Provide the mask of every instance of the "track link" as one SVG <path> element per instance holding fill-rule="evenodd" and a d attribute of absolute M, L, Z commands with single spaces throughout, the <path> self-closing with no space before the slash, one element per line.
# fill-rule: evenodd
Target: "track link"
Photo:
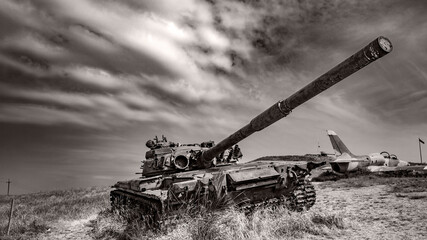
<path fill-rule="evenodd" d="M 129 221 L 136 219 L 141 219 L 145 221 L 150 224 L 154 224 L 161 220 L 161 216 L 162 212 L 161 203 L 154 200 L 148 199 L 125 192 L 117 190 L 110 193 L 110 200 L 113 212 L 125 218 Z"/>
<path fill-rule="evenodd" d="M 316 199 L 316 195 L 314 187 L 309 181 L 303 180 L 299 180 L 297 183 L 296 189 L 294 190 L 288 200 L 288 203 L 291 209 L 297 211 L 302 211 L 305 209 L 310 209 L 315 203 Z"/>
<path fill-rule="evenodd" d="M 281 198 L 273 198 L 268 200 L 264 202 L 253 204 L 246 204 L 239 207 L 247 213 L 252 211 L 257 208 L 263 206 L 273 206 L 286 205 L 290 210 L 297 211 L 303 211 L 304 209 L 308 210 L 315 204 L 316 200 L 316 195 L 314 187 L 309 181 L 303 180 L 298 180 L 297 184 L 295 189 L 290 196 L 284 196 Z"/>

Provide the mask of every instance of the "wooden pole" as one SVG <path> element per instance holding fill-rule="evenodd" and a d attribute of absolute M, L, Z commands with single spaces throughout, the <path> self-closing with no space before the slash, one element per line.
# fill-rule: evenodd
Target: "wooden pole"
<path fill-rule="evenodd" d="M 6 182 L 8 185 L 7 192 L 7 196 L 9 196 L 10 184 L 11 183 L 9 178 L 7 182 Z"/>
<path fill-rule="evenodd" d="M 13 210 L 14 200 L 12 197 L 11 201 L 11 205 L 9 218 L 7 230 L 7 235 L 9 235 L 10 231 L 11 224 L 12 220 Z"/>

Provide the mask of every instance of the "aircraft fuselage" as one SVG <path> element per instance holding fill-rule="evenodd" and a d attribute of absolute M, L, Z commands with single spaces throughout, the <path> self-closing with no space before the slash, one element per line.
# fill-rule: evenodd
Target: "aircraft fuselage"
<path fill-rule="evenodd" d="M 408 162 L 400 160 L 394 155 L 387 152 L 376 153 L 372 153 L 368 155 L 353 155 L 334 131 L 328 130 L 327 132 L 329 136 L 337 157 L 335 161 L 330 162 L 332 170 L 338 173 L 343 173 L 352 172 L 356 171 L 360 169 L 366 169 L 370 171 L 375 171 L 382 167 L 392 167 L 409 166 Z"/>

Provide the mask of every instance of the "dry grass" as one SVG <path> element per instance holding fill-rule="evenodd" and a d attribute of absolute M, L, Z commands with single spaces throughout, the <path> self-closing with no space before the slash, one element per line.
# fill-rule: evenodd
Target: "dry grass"
<path fill-rule="evenodd" d="M 426 191 L 427 189 L 427 180 L 422 178 L 398 178 L 393 182 L 392 183 L 392 187 L 391 192 L 400 193 L 421 192 Z M 395 182 L 398 181 L 398 184 Z"/>
<path fill-rule="evenodd" d="M 14 205 L 13 220 L 11 230 L 11 239 L 15 239 L 19 237 L 30 235 L 35 235 L 49 230 L 53 224 L 60 220 L 75 220 L 89 216 L 89 215 L 98 213 L 101 209 L 105 209 L 109 204 L 108 200 L 109 188 L 94 188 L 82 189 L 64 190 L 14 196 Z M 9 216 L 10 206 L 10 197 L 0 196 L 0 238 L 5 238 L 5 233 Z"/>
<path fill-rule="evenodd" d="M 144 222 L 127 220 L 111 213 L 108 198 L 109 189 L 98 188 L 61 191 L 15 196 L 16 205 L 11 237 L 4 236 L 9 208 L 9 199 L 0 196 L 0 239 L 91 239 L 118 239 L 122 240 L 145 239 L 345 239 L 360 239 L 397 238 L 422 239 L 427 237 L 427 219 L 423 213 L 427 207 L 427 178 L 388 178 L 370 175 L 358 175 L 336 181 L 328 181 L 315 184 L 318 197 L 318 201 L 310 211 L 299 213 L 289 211 L 285 208 L 260 208 L 248 215 L 230 207 L 220 211 L 211 211 L 202 208 L 198 211 L 184 211 L 177 220 L 166 222 L 156 229 L 148 228 Z M 77 221 L 82 224 L 77 225 L 70 232 L 70 223 Z M 45 233 L 51 227 L 52 232 Z"/>
<path fill-rule="evenodd" d="M 172 224 L 163 224 L 160 229 L 155 230 L 147 229 L 143 223 L 134 222 L 130 225 L 127 225 L 125 220 L 118 217 L 112 214 L 107 211 L 100 214 L 96 220 L 92 222 L 93 236 L 96 239 L 107 239 L 111 237 L 117 239 L 229 239 L 297 239 L 312 236 L 316 238 L 323 236 L 328 237 L 339 236 L 340 230 L 346 227 L 345 222 L 341 216 L 324 212 L 316 212 L 312 211 L 301 213 L 291 212 L 281 206 L 273 210 L 269 208 L 261 208 L 257 210 L 250 215 L 246 215 L 239 211 L 232 208 L 220 211 L 199 213 L 198 215 L 190 215 L 182 216 Z"/>

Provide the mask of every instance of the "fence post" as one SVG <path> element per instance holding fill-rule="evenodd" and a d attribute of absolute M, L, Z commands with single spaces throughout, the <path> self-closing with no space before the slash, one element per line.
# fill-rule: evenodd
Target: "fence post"
<path fill-rule="evenodd" d="M 9 218 L 7 230 L 7 235 L 9 235 L 10 231 L 11 224 L 12 220 L 13 210 L 14 200 L 12 197 L 11 202 L 10 213 Z"/>

